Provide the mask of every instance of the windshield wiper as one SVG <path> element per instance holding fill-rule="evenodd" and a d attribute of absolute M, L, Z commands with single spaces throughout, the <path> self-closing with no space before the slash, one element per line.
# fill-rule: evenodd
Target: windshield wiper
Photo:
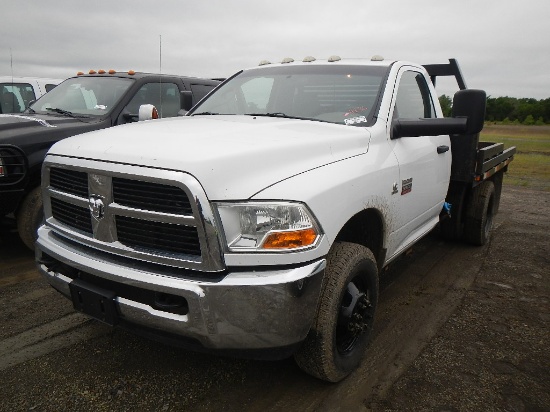
<path fill-rule="evenodd" d="M 191 115 L 218 115 L 221 113 L 208 112 L 207 110 L 206 112 L 194 113 Z"/>
<path fill-rule="evenodd" d="M 292 119 L 296 119 L 309 120 L 308 118 L 293 116 L 288 115 L 282 112 L 272 112 L 270 113 L 246 113 L 245 115 L 251 116 L 262 117 L 274 117 Z"/>
<path fill-rule="evenodd" d="M 89 117 L 90 116 L 80 115 L 76 115 L 70 111 L 58 108 L 53 108 L 49 107 L 45 110 L 56 112 L 55 113 L 63 114 L 62 115 L 77 119 Z"/>

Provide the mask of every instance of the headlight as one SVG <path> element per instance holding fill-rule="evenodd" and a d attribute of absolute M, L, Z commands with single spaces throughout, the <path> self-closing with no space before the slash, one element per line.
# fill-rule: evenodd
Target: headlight
<path fill-rule="evenodd" d="M 251 202 L 249 203 L 215 203 L 214 206 L 217 211 L 223 226 L 225 237 L 229 250 L 235 252 L 244 252 L 261 251 L 265 252 L 290 251 L 314 247 L 321 235 L 321 230 L 304 204 L 285 202 Z"/>

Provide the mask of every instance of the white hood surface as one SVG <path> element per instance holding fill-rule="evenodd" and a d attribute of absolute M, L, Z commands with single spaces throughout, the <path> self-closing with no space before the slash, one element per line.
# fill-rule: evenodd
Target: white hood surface
<path fill-rule="evenodd" d="M 194 176 L 202 185 L 211 200 L 243 200 L 280 181 L 315 168 L 367 152 L 370 134 L 366 128 L 300 120 L 245 116 L 196 116 L 147 121 L 88 133 L 62 140 L 54 145 L 48 153 L 53 154 L 186 172 Z"/>

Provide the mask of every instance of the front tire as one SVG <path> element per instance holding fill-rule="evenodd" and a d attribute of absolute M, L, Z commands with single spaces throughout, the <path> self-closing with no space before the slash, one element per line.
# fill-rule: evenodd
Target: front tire
<path fill-rule="evenodd" d="M 336 242 L 329 253 L 316 318 L 305 341 L 294 357 L 299 367 L 307 373 L 326 381 L 339 382 L 359 366 L 367 346 L 372 328 L 378 297 L 378 273 L 376 261 L 371 251 L 362 245 L 344 242 Z"/>
<path fill-rule="evenodd" d="M 41 187 L 36 187 L 28 193 L 18 210 L 16 216 L 19 236 L 23 242 L 29 249 L 34 250 L 34 244 L 37 238 L 37 230 L 42 223 L 44 218 L 41 191 Z"/>

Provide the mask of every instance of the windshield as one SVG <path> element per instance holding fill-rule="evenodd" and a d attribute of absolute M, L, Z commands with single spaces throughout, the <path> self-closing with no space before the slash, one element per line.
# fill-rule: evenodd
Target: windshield
<path fill-rule="evenodd" d="M 31 110 L 40 113 L 63 112 L 68 112 L 74 115 L 97 116 L 101 116 L 109 112 L 126 92 L 133 83 L 133 79 L 110 77 L 78 77 L 68 79 L 43 96 L 31 105 Z"/>
<path fill-rule="evenodd" d="M 202 103 L 193 109 L 191 115 L 248 115 L 306 119 L 341 124 L 364 126 L 373 118 L 378 94 L 387 70 L 385 67 L 350 65 L 322 65 L 285 66 L 263 67 L 244 71 L 219 88 Z"/>

